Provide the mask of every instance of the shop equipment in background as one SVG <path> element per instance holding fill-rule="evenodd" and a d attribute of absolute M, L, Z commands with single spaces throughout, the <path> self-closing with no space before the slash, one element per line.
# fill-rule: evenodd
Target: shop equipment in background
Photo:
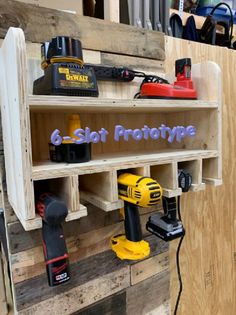
<path fill-rule="evenodd" d="M 93 68 L 87 67 L 83 67 L 83 59 L 81 42 L 78 40 L 70 37 L 58 36 L 49 41 L 42 44 L 41 49 L 41 65 L 45 75 L 34 81 L 33 90 L 33 94 L 42 95 L 55 95 L 78 96 L 87 96 L 98 97 L 98 91 L 96 78 L 94 74 Z"/>
<path fill-rule="evenodd" d="M 44 193 L 39 195 L 36 199 L 36 209 L 38 213 L 42 218 L 42 228 L 43 248 L 46 267 L 48 279 L 49 286 L 56 286 L 66 282 L 70 279 L 69 262 L 67 249 L 64 236 L 62 227 L 62 223 L 65 219 L 68 213 L 68 210 L 64 202 L 63 202 L 53 195 L 49 193 Z"/>
<path fill-rule="evenodd" d="M 206 18 L 202 27 L 200 31 L 199 37 L 201 42 L 209 44 L 222 46 L 232 48 L 232 44 L 231 42 L 233 38 L 233 32 L 234 20 L 232 11 L 230 7 L 227 3 L 221 2 L 212 8 Z M 230 15 L 228 16 L 222 14 L 215 14 L 221 10 L 223 5 L 224 10 L 226 8 L 225 12 L 229 10 Z M 221 33 L 217 32 L 217 26 L 224 30 Z"/>
<path fill-rule="evenodd" d="M 118 176 L 118 192 L 119 196 L 124 202 L 124 221 L 125 235 L 117 235 L 111 238 L 111 245 L 112 249 L 120 259 L 137 260 L 147 257 L 150 253 L 150 248 L 148 243 L 143 240 L 138 207 L 147 207 L 152 206 L 158 203 L 162 196 L 162 187 L 154 180 L 152 178 L 144 177 L 128 173 L 123 173 Z"/>

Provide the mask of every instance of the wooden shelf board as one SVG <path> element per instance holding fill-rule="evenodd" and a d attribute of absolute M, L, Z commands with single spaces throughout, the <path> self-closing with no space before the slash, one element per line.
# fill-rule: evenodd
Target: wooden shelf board
<path fill-rule="evenodd" d="M 110 211 L 122 208 L 124 207 L 124 203 L 122 200 L 118 199 L 118 200 L 113 202 L 105 200 L 101 197 L 92 193 L 85 191 L 80 191 L 80 197 L 87 202 L 88 202 L 101 209 L 107 212 Z"/>
<path fill-rule="evenodd" d="M 78 219 L 82 217 L 87 216 L 87 209 L 84 205 L 80 204 L 80 209 L 77 211 L 69 212 L 65 220 L 66 222 Z"/>
<path fill-rule="evenodd" d="M 31 111 L 36 111 L 65 110 L 78 110 L 82 112 L 146 112 L 148 107 L 148 112 L 152 112 L 165 111 L 165 112 L 172 111 L 170 112 L 177 111 L 197 110 L 206 109 L 214 109 L 218 107 L 217 101 L 191 100 L 183 100 L 151 99 L 109 99 L 81 97 L 59 96 L 47 96 L 43 95 L 38 96 L 32 95 L 29 98 L 29 106 Z"/>
<path fill-rule="evenodd" d="M 103 172 L 104 171 L 109 171 L 112 169 L 121 169 L 141 167 L 148 165 L 155 165 L 174 162 L 172 161 L 184 161 L 202 158 L 218 157 L 218 151 L 214 150 L 174 150 L 172 149 L 149 154 L 141 153 L 136 153 L 130 154 L 126 153 L 116 153 L 112 155 L 101 155 L 86 163 L 73 164 L 61 163 L 55 163 L 48 161 L 37 163 L 32 169 L 32 180 L 38 180 L 63 177 L 74 175 L 78 175 Z"/>
<path fill-rule="evenodd" d="M 222 179 L 208 178 L 203 178 L 203 183 L 207 184 L 208 185 L 218 186 L 222 185 L 223 181 Z"/>
<path fill-rule="evenodd" d="M 206 187 L 205 183 L 201 183 L 199 184 L 192 184 L 190 188 L 190 191 L 196 192 L 205 190 L 205 185 Z"/>
<path fill-rule="evenodd" d="M 182 192 L 181 188 L 173 189 L 171 189 L 163 188 L 163 196 L 167 197 L 168 198 L 176 197 L 181 195 L 182 193 Z"/>

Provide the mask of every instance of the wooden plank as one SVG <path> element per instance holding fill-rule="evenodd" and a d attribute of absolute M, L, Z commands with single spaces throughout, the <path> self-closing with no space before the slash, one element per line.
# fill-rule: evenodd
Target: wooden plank
<path fill-rule="evenodd" d="M 48 299 L 41 302 L 37 303 L 26 309 L 19 311 L 19 315 L 26 315 L 30 314 L 41 315 L 43 308 L 43 312 L 48 312 L 52 313 L 57 314 L 61 312 L 66 315 L 68 315 L 93 303 L 122 290 L 129 286 L 129 267 L 127 266 L 115 272 L 99 277 L 73 289 L 67 291 L 65 296 L 64 293 L 56 295 Z"/>
<path fill-rule="evenodd" d="M 83 309 L 82 310 L 72 314 L 73 315 L 113 315 L 111 314 L 116 315 L 114 314 L 121 315 L 127 315 L 126 310 L 126 292 L 122 292 L 122 293 L 117 294 L 110 296 L 112 297 L 107 298 L 102 301 L 95 304 L 93 304 L 87 308 Z"/>
<path fill-rule="evenodd" d="M 173 162 L 173 160 L 183 161 L 184 160 L 190 160 L 194 158 L 200 157 L 205 158 L 218 156 L 218 152 L 215 150 L 165 150 L 164 153 L 149 154 L 137 154 L 129 155 L 124 153 L 124 156 L 111 157 L 115 155 L 108 155 L 100 156 L 100 158 L 94 159 L 89 162 L 84 163 L 79 165 L 71 164 L 67 164 L 61 163 L 59 164 L 47 162 L 44 166 L 43 162 L 38 165 L 33 167 L 33 179 L 36 180 L 60 177 L 64 176 L 68 176 L 77 174 L 80 175 L 88 173 L 97 172 L 103 172 L 110 171 L 113 169 L 122 169 L 135 168 L 144 166 L 149 165 L 154 165 Z"/>
<path fill-rule="evenodd" d="M 203 192 L 184 194 L 181 199 L 182 219 L 187 233 L 181 251 L 181 259 L 184 293 L 180 301 L 179 314 L 188 314 L 190 309 L 192 314 L 202 314 L 206 315 L 219 314 L 236 314 L 236 302 L 235 298 L 236 284 L 235 254 L 236 250 L 235 227 L 231 222 L 235 222 L 235 209 L 236 197 L 235 190 L 232 186 L 236 174 L 235 161 L 236 149 L 234 137 L 236 130 L 235 118 L 236 112 L 236 97 L 234 69 L 236 69 L 236 52 L 229 49 L 166 37 L 166 71 L 173 69 L 174 60 L 178 58 L 191 57 L 193 63 L 211 60 L 217 63 L 220 67 L 222 72 L 223 96 L 223 123 L 222 127 L 223 133 L 222 137 L 223 149 L 223 174 L 224 184 L 220 187 L 207 187 Z M 177 243 L 171 242 L 170 262 L 172 273 L 171 272 L 171 286 L 172 312 L 174 305 L 179 284 L 176 272 L 176 263 L 175 259 Z M 222 216 L 215 214 L 220 213 L 226 208 Z"/>
<path fill-rule="evenodd" d="M 39 7 L 29 4 L 9 0 L 6 4 L 5 0 L 1 0 L 0 5 L 0 9 L 7 22 L 1 24 L 0 33 L 0 37 L 4 37 L 9 26 L 9 21 L 11 21 L 11 25 L 22 28 L 26 35 L 28 41 L 40 43 L 58 35 L 71 36 L 80 39 L 84 48 L 103 51 L 149 58 L 160 60 L 164 60 L 164 34 L 154 31 L 150 31 L 123 24 L 119 24 L 107 21 L 77 15 L 46 8 Z M 119 40 L 111 41 L 111 38 L 121 39 Z"/>
<path fill-rule="evenodd" d="M 127 314 L 132 315 L 140 314 L 139 315 L 153 314 L 170 315 L 169 308 L 169 304 L 168 302 L 170 297 L 169 294 L 169 271 L 165 271 L 160 274 L 139 283 L 127 289 Z M 159 308 L 164 309 L 164 312 L 158 313 L 154 311 Z"/>
<path fill-rule="evenodd" d="M 216 109 L 218 106 L 216 101 L 196 100 L 168 100 L 160 99 L 156 100 L 148 99 L 104 99 L 86 98 L 80 97 L 78 100 L 78 97 L 58 96 L 31 95 L 29 98 L 29 104 L 31 111 L 41 110 L 39 111 L 49 110 L 60 110 L 68 109 L 69 106 L 71 110 L 79 110 L 80 112 L 87 111 L 85 112 L 97 113 L 101 111 L 104 112 L 130 112 L 134 113 L 139 112 L 147 112 L 147 107 L 149 112 L 167 112 L 174 111 L 176 112 L 183 111 L 207 109 Z"/>
<path fill-rule="evenodd" d="M 18 308 L 19 310 L 27 308 L 34 310 L 39 308 L 38 303 L 42 307 L 46 307 L 48 302 L 51 304 L 53 299 L 57 300 L 58 296 L 62 294 L 66 291 L 66 297 L 69 292 L 80 288 L 83 292 L 83 285 L 88 284 L 92 281 L 100 281 L 100 279 L 105 278 L 111 273 L 118 273 L 128 267 L 128 263 L 134 266 L 135 262 L 122 261 L 116 258 L 114 253 L 110 250 L 106 251 L 92 256 L 75 263 L 71 263 L 71 272 L 72 278 L 66 285 L 57 287 L 57 290 L 52 290 L 47 284 L 45 272 L 41 275 L 37 277 L 34 277 L 16 284 L 15 286 Z M 150 242 L 151 252 L 151 257 L 162 253 L 168 251 L 168 244 L 153 236 L 150 236 L 145 239 Z M 91 289 L 93 295 L 97 295 L 96 289 L 92 285 Z M 130 286 L 130 268 L 127 276 Z M 100 292 L 99 300 L 103 298 L 102 288 Z M 29 292 L 29 287 L 33 287 L 36 289 Z M 96 302 L 96 300 L 92 300 L 89 304 Z M 57 308 L 53 307 L 53 311 L 57 311 Z M 41 258 L 35 256 L 36 260 Z M 38 268 L 35 264 L 33 268 Z M 119 274 L 116 278 L 119 280 Z M 96 238 L 100 238 L 99 234 Z M 90 239 L 86 238 L 87 242 Z M 80 251 L 83 249 L 80 246 Z M 121 282 L 124 278 L 124 277 L 121 278 Z M 78 309 L 86 306 L 84 305 Z M 43 304 L 40 303 L 44 300 Z"/>
<path fill-rule="evenodd" d="M 122 208 L 124 204 L 121 200 L 114 201 L 110 201 L 104 200 L 104 198 L 87 191 L 80 191 L 81 198 L 86 201 L 99 208 L 107 212 Z"/>
<path fill-rule="evenodd" d="M 118 54 L 101 52 L 101 64 L 103 64 L 113 66 L 122 66 L 130 68 L 136 70 L 140 70 L 152 73 L 158 73 L 163 76 L 164 68 L 164 61 L 157 60 L 153 59 L 154 60 L 148 60 L 144 58 L 140 58 L 131 56 L 119 55 Z"/>
<path fill-rule="evenodd" d="M 79 235 L 91 231 L 91 232 L 116 223 L 120 220 L 118 211 L 114 211 L 107 213 L 91 205 L 88 205 L 88 216 L 84 217 L 77 221 L 73 222 L 74 221 L 68 222 L 63 226 L 65 237 L 68 238 L 72 237 L 79 238 Z M 12 254 L 23 251 L 41 245 L 41 230 L 35 230 L 27 232 L 25 231 L 19 221 L 12 223 L 8 224 L 9 245 L 9 249 Z"/>
<path fill-rule="evenodd" d="M 72 238 L 79 239 L 79 235 L 91 232 L 96 235 L 95 231 L 101 229 L 106 226 L 114 224 L 120 221 L 119 211 L 105 212 L 91 205 L 87 205 L 88 211 L 88 216 L 84 217 L 77 221 L 72 221 L 68 222 L 63 226 L 65 238 Z M 9 224 L 8 223 L 9 246 L 9 250 L 11 254 L 13 254 L 27 250 L 35 247 L 41 245 L 41 230 L 33 230 L 28 232 L 24 231 L 24 230 L 20 222 L 18 220 Z M 161 202 L 155 206 L 147 208 L 139 208 L 140 215 L 147 214 L 158 211 L 162 210 L 162 205 Z"/>
<path fill-rule="evenodd" d="M 163 189 L 163 196 L 167 197 L 168 198 L 179 196 L 183 193 L 182 192 L 181 188 L 176 188 L 178 189 Z"/>
<path fill-rule="evenodd" d="M 110 240 L 112 236 L 124 233 L 123 221 L 114 225 L 107 226 L 100 229 L 68 238 L 66 240 L 71 263 L 77 262 L 94 255 L 110 249 Z M 37 246 L 22 252 L 18 252 L 11 255 L 12 275 L 14 284 L 45 273 L 44 259 L 43 254 L 42 246 Z M 150 242 L 153 254 L 160 253 L 167 250 L 167 245 L 152 236 L 153 237 L 148 237 L 148 241 Z M 145 215 L 141 216 L 141 223 L 144 236 L 148 235 L 147 231 L 144 229 L 150 213 Z"/>
<path fill-rule="evenodd" d="M 113 278 L 114 282 L 114 290 L 117 286 L 118 290 L 110 293 L 110 295 L 123 289 L 119 287 L 119 281 L 126 285 L 130 285 L 130 271 L 127 263 L 116 258 L 114 253 L 110 250 L 93 256 L 76 263 L 70 264 L 71 276 L 71 280 L 64 285 L 53 289 L 48 286 L 46 274 L 24 281 L 15 285 L 16 295 L 17 309 L 20 310 L 31 307 L 38 309 L 40 302 L 44 301 L 42 306 L 46 306 L 48 302 L 57 301 L 59 297 L 62 297 L 62 294 L 69 294 L 73 298 L 72 294 L 74 289 L 76 292 L 80 288 L 82 293 L 82 285 L 87 285 L 91 284 L 91 293 L 94 298 L 89 304 L 91 304 L 107 296 L 97 296 L 99 288 L 95 284 L 106 280 Z M 80 301 L 81 307 L 74 310 L 74 312 L 87 305 Z M 119 276 L 124 271 L 124 277 L 119 278 Z M 103 290 L 101 287 L 100 294 L 103 295 Z M 60 299 L 66 304 L 70 304 L 65 302 L 64 298 Z M 55 309 L 53 306 L 53 311 L 56 312 L 57 305 Z M 30 290 L 30 288 L 35 288 L 35 290 Z M 92 285 L 90 281 L 94 281 Z M 75 300 L 72 304 L 77 302 Z M 45 311 L 44 307 L 42 309 Z"/>
<path fill-rule="evenodd" d="M 168 252 L 165 252 L 158 255 L 142 261 L 135 264 L 135 265 L 131 266 L 131 284 L 134 285 L 144 280 L 162 272 L 168 271 L 169 267 L 169 256 Z"/>
<path fill-rule="evenodd" d="M 11 205 L 13 206 L 18 216 L 22 221 L 35 218 L 33 191 L 33 187 L 30 176 L 30 172 L 32 164 L 30 131 L 29 120 L 29 110 L 26 96 L 27 92 L 26 71 L 26 51 L 24 35 L 21 29 L 10 28 L 0 51 L 2 64 L 1 79 L 1 93 L 2 119 L 5 154 L 6 173 L 8 188 L 8 194 Z"/>
<path fill-rule="evenodd" d="M 104 2 L 104 19 L 107 20 L 118 23 L 120 22 L 120 0 L 107 0 L 105 1 Z"/>
<path fill-rule="evenodd" d="M 62 1 L 58 2 L 57 0 L 16 0 L 21 2 L 33 4 L 38 6 L 43 7 L 59 10 L 63 10 L 72 11 L 76 12 L 78 14 L 83 15 L 83 1 L 81 0 L 72 0 Z"/>
<path fill-rule="evenodd" d="M 0 314 L 3 315 L 8 315 L 7 299 L 6 294 L 5 278 L 4 273 L 3 262 L 1 250 L 0 248 Z"/>

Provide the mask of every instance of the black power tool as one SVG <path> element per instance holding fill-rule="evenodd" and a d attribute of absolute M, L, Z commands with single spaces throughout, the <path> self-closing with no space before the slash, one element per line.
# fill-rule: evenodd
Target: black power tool
<path fill-rule="evenodd" d="M 153 234 L 162 239 L 166 241 L 170 241 L 177 238 L 181 237 L 185 232 L 181 221 L 177 219 L 176 215 L 177 211 L 177 208 L 176 197 L 168 198 L 166 197 L 162 197 L 163 203 L 164 215 L 158 212 L 149 217 L 149 219 L 146 225 L 146 229 Z"/>
<path fill-rule="evenodd" d="M 180 217 L 177 219 L 177 212 L 179 213 L 179 202 L 177 207 L 176 197 L 169 198 L 165 197 L 162 197 L 164 213 L 156 213 L 150 216 L 146 225 L 146 229 L 153 234 L 162 239 L 166 241 L 170 241 L 180 237 L 184 235 L 185 231 Z M 178 180 L 179 186 L 182 190 L 183 193 L 189 191 L 192 182 L 192 178 L 190 174 L 184 170 L 179 170 Z M 178 196 L 178 202 L 179 198 Z"/>
<path fill-rule="evenodd" d="M 49 286 L 55 286 L 66 282 L 70 279 L 69 262 L 67 249 L 63 233 L 62 225 L 61 224 L 65 219 L 68 213 L 68 210 L 64 202 L 63 202 L 56 197 L 49 193 L 44 193 L 39 196 L 36 201 L 36 209 L 39 214 L 43 219 L 42 226 L 43 248 L 45 260 L 48 279 Z"/>
<path fill-rule="evenodd" d="M 97 81 L 92 67 L 84 67 L 81 42 L 79 40 L 63 36 L 57 36 L 50 41 L 42 44 L 41 49 L 41 65 L 45 75 L 34 81 L 33 90 L 33 94 L 42 95 L 56 95 L 87 96 L 98 97 L 98 92 Z"/>

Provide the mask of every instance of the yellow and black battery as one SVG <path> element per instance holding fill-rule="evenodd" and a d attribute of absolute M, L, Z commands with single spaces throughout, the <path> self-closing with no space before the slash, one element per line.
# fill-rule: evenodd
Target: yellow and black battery
<path fill-rule="evenodd" d="M 60 145 L 56 145 L 52 143 L 49 143 L 49 150 L 50 160 L 54 162 L 79 163 L 87 162 L 91 160 L 91 143 L 86 143 L 76 144 L 75 142 L 78 138 L 74 135 L 74 131 L 79 128 L 81 128 L 80 117 L 78 114 L 71 114 L 68 118 L 67 131 L 68 133 L 67 140 L 63 140 Z"/>
<path fill-rule="evenodd" d="M 69 37 L 59 36 L 54 38 L 49 42 L 43 43 L 41 47 L 41 66 L 44 71 L 44 76 L 41 77 L 34 81 L 33 90 L 33 94 L 40 95 L 57 95 L 94 97 L 98 97 L 98 90 L 96 77 L 93 68 L 89 66 L 84 66 L 81 43 L 79 40 Z"/>

